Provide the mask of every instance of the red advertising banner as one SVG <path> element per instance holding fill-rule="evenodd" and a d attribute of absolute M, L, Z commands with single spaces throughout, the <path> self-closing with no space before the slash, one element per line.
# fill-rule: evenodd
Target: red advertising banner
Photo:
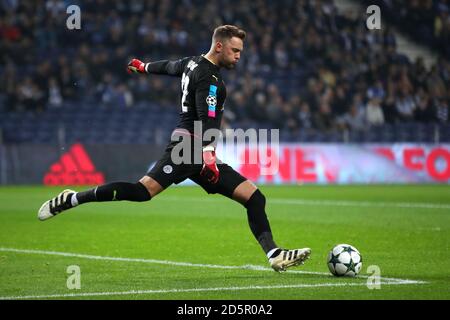
<path fill-rule="evenodd" d="M 71 147 L 69 151 L 60 156 L 59 161 L 51 165 L 49 170 L 45 175 L 43 181 L 44 185 L 94 185 L 103 184 L 105 181 L 104 176 L 101 172 L 97 172 L 95 167 L 83 145 L 78 142 Z"/>
<path fill-rule="evenodd" d="M 270 147 L 262 152 L 259 147 L 240 146 L 232 153 L 228 149 L 222 153 L 218 150 L 219 157 L 223 155 L 222 159 L 252 181 L 270 184 L 299 184 L 303 183 L 324 184 L 379 183 L 450 183 L 450 145 L 446 144 L 439 145 L 417 144 L 357 144 L 353 145 L 335 144 L 281 144 L 276 148 Z M 264 172 L 267 166 L 277 167 L 279 169 L 268 174 Z M 249 163 L 252 154 L 258 154 L 256 162 Z M 261 161 L 261 153 L 265 159 Z"/>
<path fill-rule="evenodd" d="M 397 183 L 401 184 L 416 183 L 450 183 L 450 144 L 299 144 L 268 145 L 267 149 L 262 145 L 238 145 L 219 145 L 217 155 L 223 162 L 227 163 L 249 179 L 259 184 L 368 184 Z M 67 152 L 61 155 L 58 161 L 44 165 L 43 183 L 47 185 L 99 185 L 106 181 L 123 180 L 131 176 L 137 180 L 148 171 L 148 162 L 154 162 L 159 156 L 153 153 L 147 157 L 141 158 L 142 146 L 137 147 L 136 152 L 126 146 L 115 146 L 108 151 L 97 151 L 101 146 L 90 149 L 91 155 L 82 144 L 74 144 Z M 95 162 L 91 159 L 95 155 Z"/>

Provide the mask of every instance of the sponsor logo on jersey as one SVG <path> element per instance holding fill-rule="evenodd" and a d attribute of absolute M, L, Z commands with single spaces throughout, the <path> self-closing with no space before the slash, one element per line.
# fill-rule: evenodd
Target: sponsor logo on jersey
<path fill-rule="evenodd" d="M 192 72 L 198 65 L 198 64 L 191 60 L 187 65 L 187 68 L 191 70 Z"/>

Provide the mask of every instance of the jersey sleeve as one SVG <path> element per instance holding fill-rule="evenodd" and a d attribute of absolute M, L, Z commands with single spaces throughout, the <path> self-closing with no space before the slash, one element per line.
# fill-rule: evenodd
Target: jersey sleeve
<path fill-rule="evenodd" d="M 218 89 L 219 85 L 217 81 L 209 74 L 205 74 L 199 77 L 195 87 L 195 100 L 196 104 L 195 106 L 197 114 L 199 119 L 202 123 L 202 136 L 203 146 L 211 144 L 216 144 L 218 137 L 207 139 L 204 134 L 208 129 L 215 129 L 220 130 L 220 119 L 216 115 L 216 111 L 218 100 Z"/>
<path fill-rule="evenodd" d="M 191 60 L 191 56 L 177 60 L 173 61 L 168 60 L 164 60 L 153 62 L 151 62 L 146 65 L 146 69 L 147 73 L 167 75 L 181 77 L 182 74 L 187 64 Z"/>

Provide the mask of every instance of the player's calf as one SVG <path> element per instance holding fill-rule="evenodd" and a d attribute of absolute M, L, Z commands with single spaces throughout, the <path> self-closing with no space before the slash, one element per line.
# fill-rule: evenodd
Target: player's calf
<path fill-rule="evenodd" d="M 312 251 L 308 248 L 289 250 L 278 248 L 273 239 L 269 222 L 265 211 L 266 199 L 264 195 L 257 188 L 245 204 L 247 210 L 249 225 L 255 237 L 266 254 L 270 264 L 273 269 L 278 272 L 285 271 L 290 267 L 303 264 L 309 257 Z"/>
<path fill-rule="evenodd" d="M 141 183 L 114 182 L 97 187 L 93 189 L 77 193 L 76 196 L 75 201 L 72 202 L 74 206 L 85 203 L 90 202 L 96 202 L 119 201 L 126 200 L 128 201 L 141 202 L 150 200 L 151 198 L 150 194 L 145 186 Z"/>
<path fill-rule="evenodd" d="M 253 234 L 263 249 L 266 253 L 270 250 L 277 246 L 276 245 L 272 238 L 272 234 L 269 222 L 265 211 L 266 199 L 264 195 L 263 195 L 258 188 L 251 196 L 244 206 L 246 207 L 247 211 L 248 222 L 251 230 Z"/>

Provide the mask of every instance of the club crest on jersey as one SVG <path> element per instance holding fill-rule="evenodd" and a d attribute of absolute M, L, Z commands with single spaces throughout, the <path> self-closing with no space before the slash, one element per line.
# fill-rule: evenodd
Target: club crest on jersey
<path fill-rule="evenodd" d="M 172 173 L 173 169 L 174 168 L 170 165 L 165 165 L 163 168 L 163 172 L 167 174 L 168 174 Z"/>

